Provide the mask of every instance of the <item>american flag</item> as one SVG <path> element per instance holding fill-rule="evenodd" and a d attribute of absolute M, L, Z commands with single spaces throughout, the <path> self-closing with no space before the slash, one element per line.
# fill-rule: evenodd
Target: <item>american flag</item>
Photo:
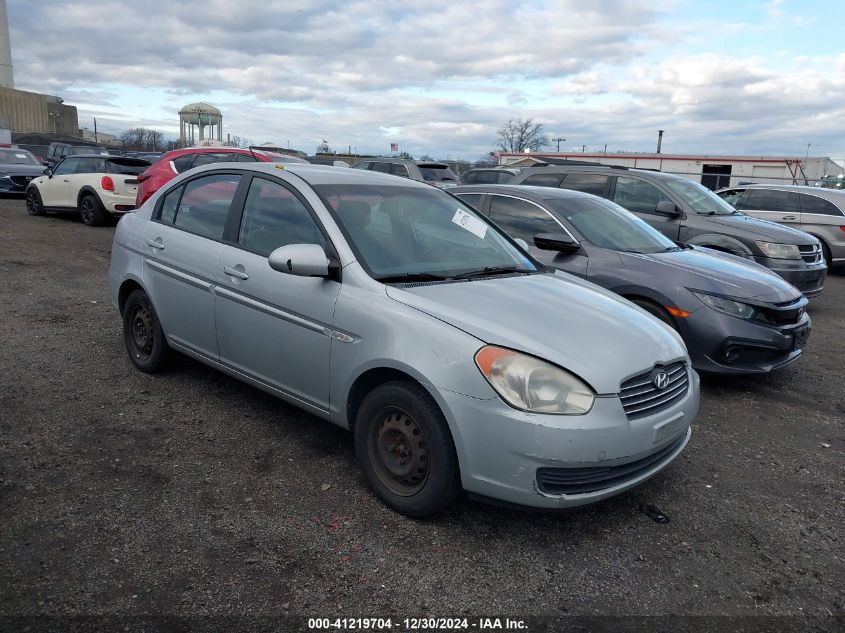
<path fill-rule="evenodd" d="M 398 143 L 391 143 L 390 146 L 390 151 L 393 153 L 398 153 L 399 149 L 399 147 Z"/>

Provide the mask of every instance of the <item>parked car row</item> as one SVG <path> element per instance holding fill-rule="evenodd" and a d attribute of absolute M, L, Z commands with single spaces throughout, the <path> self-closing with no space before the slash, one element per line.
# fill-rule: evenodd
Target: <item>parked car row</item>
<path fill-rule="evenodd" d="M 510 182 L 459 186 L 446 165 L 370 158 L 351 169 L 281 162 L 268 153 L 230 148 L 190 148 L 164 154 L 154 165 L 134 166 L 137 211 L 124 215 L 115 232 L 109 277 L 113 301 L 122 316 L 124 340 L 130 359 L 140 371 L 158 372 L 176 350 L 352 431 L 364 475 L 385 504 L 409 516 L 426 516 L 449 505 L 461 491 L 479 497 L 547 509 L 589 504 L 636 486 L 666 467 L 686 447 L 699 403 L 699 373 L 764 374 L 799 360 L 811 330 L 807 299 L 822 291 L 826 270 L 819 240 L 803 232 L 745 215 L 697 183 L 669 174 L 603 167 L 552 166 L 509 171 Z M 29 213 L 50 207 L 41 197 L 68 159 L 26 189 Z M 102 169 L 131 168 L 114 157 L 83 157 L 103 161 Z M 66 190 L 80 192 L 73 180 Z"/>

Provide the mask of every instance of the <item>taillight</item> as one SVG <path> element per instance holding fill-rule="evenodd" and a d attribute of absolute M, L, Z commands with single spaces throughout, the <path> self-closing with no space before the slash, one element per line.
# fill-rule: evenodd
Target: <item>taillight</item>
<path fill-rule="evenodd" d="M 841 226 L 839 227 L 844 233 L 845 231 L 845 226 Z"/>
<path fill-rule="evenodd" d="M 151 177 L 149 174 L 143 173 L 141 174 L 140 174 L 136 177 L 139 184 L 143 182 Z"/>
<path fill-rule="evenodd" d="M 108 191 L 114 191 L 114 184 L 113 179 L 109 176 L 101 176 L 101 189 Z"/>

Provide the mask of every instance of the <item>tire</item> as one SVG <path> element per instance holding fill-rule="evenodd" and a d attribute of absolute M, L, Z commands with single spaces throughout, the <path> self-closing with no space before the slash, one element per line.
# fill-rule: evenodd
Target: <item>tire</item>
<path fill-rule="evenodd" d="M 83 223 L 88 226 L 97 227 L 104 225 L 108 219 L 108 215 L 98 197 L 93 194 L 85 194 L 80 198 L 78 207 Z"/>
<path fill-rule="evenodd" d="M 123 310 L 123 331 L 125 345 L 130 358 L 135 366 L 141 371 L 147 373 L 155 373 L 161 370 L 165 364 L 170 351 L 158 318 L 153 306 L 147 294 L 142 290 L 136 289 L 128 297 Z"/>
<path fill-rule="evenodd" d="M 452 437 L 442 412 L 428 393 L 420 386 L 410 382 L 392 381 L 377 387 L 364 398 L 354 422 L 354 438 L 356 454 L 369 484 L 386 505 L 404 515 L 415 518 L 426 517 L 446 508 L 456 500 L 461 491 L 458 461 Z"/>
<path fill-rule="evenodd" d="M 677 331 L 679 331 L 672 316 L 661 306 L 650 300 L 638 298 L 633 298 L 629 300 L 665 323 Z"/>
<path fill-rule="evenodd" d="M 46 212 L 39 192 L 36 187 L 31 187 L 26 191 L 25 198 L 25 202 L 28 213 L 33 216 L 42 216 L 46 214 Z"/>

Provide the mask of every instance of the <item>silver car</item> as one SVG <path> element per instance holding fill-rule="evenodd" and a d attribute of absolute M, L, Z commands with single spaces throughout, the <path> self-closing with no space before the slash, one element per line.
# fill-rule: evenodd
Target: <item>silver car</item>
<path fill-rule="evenodd" d="M 845 266 L 845 191 L 807 186 L 772 184 L 752 184 L 720 190 L 715 193 L 744 214 L 797 228 L 819 239 L 824 258 L 829 268 Z"/>
<path fill-rule="evenodd" d="M 445 507 L 462 492 L 527 506 L 561 508 L 594 502 L 631 488 L 659 472 L 686 447 L 699 403 L 699 382 L 681 338 L 658 320 L 625 300 L 576 277 L 545 268 L 477 212 L 442 190 L 417 182 L 366 171 L 315 166 L 236 163 L 199 167 L 176 177 L 116 227 L 109 277 L 113 300 L 123 317 L 125 343 L 132 362 L 143 372 L 159 371 L 171 351 L 184 353 L 353 432 L 356 452 L 370 485 L 389 507 L 410 516 L 425 516 Z"/>

